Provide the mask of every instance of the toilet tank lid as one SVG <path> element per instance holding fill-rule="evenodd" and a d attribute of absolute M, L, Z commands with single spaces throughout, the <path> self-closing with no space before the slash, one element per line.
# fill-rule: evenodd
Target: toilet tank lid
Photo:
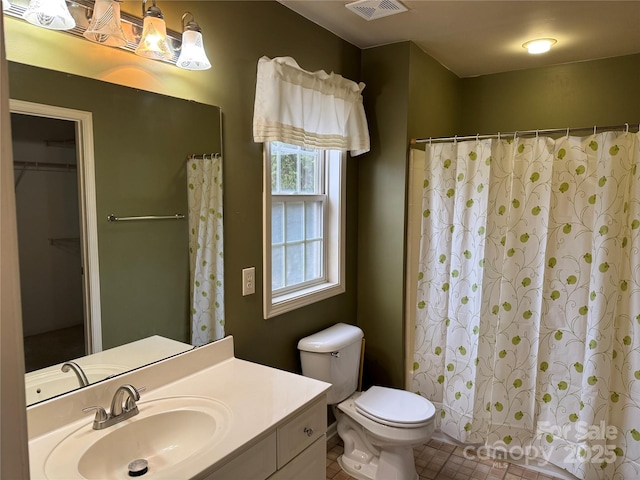
<path fill-rule="evenodd" d="M 338 323 L 328 328 L 299 340 L 298 345 L 298 349 L 302 351 L 321 353 L 325 353 L 337 351 L 362 339 L 364 335 L 361 329 L 352 325 L 342 323 Z"/>

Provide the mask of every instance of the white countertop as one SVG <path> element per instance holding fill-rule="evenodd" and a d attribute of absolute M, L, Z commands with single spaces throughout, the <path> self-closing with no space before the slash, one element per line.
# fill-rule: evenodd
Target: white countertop
<path fill-rule="evenodd" d="M 233 356 L 233 337 L 228 337 L 215 343 L 195 349 L 177 356 L 28 408 L 31 479 L 45 478 L 44 465 L 48 452 L 63 439 L 78 429 L 93 422 L 93 414 L 84 415 L 79 410 L 90 405 L 101 405 L 108 409 L 113 394 L 119 385 L 130 383 L 136 387 L 147 386 L 138 404 L 142 412 L 146 402 L 167 397 L 184 396 L 199 396 L 213 399 L 229 408 L 229 426 L 220 442 L 210 451 L 203 452 L 189 459 L 189 466 L 202 474 L 213 470 L 227 461 L 230 455 L 244 450 L 303 406 L 323 395 L 329 389 L 330 384 L 288 372 L 241 360 Z M 121 423 L 134 421 L 135 417 Z"/>

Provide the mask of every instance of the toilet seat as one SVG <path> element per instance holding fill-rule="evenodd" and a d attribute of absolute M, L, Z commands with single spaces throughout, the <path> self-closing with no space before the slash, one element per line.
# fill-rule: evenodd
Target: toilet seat
<path fill-rule="evenodd" d="M 432 422 L 435 412 L 435 407 L 431 402 L 419 395 L 402 390 L 384 387 L 373 386 L 357 398 L 354 403 L 356 411 L 362 415 L 376 422 L 389 426 L 401 428 L 420 428 Z"/>

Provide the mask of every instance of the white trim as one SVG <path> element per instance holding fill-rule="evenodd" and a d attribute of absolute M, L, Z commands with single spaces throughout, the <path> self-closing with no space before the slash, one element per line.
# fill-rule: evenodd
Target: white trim
<path fill-rule="evenodd" d="M 346 153 L 338 151 L 327 151 L 325 168 L 326 190 L 327 195 L 325 227 L 323 233 L 326 246 L 325 265 L 325 282 L 273 298 L 271 263 L 271 212 L 272 208 L 270 154 L 269 144 L 265 143 L 263 151 L 264 166 L 263 177 L 263 317 L 267 319 L 328 298 L 345 292 L 346 244 L 345 238 L 346 218 Z M 333 229 L 326 226 L 334 224 Z"/>
<path fill-rule="evenodd" d="M 83 283 L 85 302 L 85 337 L 88 354 L 102 351 L 102 339 L 98 245 L 94 147 L 92 113 L 83 111 L 48 105 L 10 99 L 10 112 L 73 121 L 76 125 L 78 165 L 78 181 L 81 230 L 82 261 L 84 272 Z"/>
<path fill-rule="evenodd" d="M 412 392 L 413 374 L 414 340 L 415 324 L 418 269 L 420 249 L 420 236 L 422 213 L 422 199 L 425 158 L 424 151 L 411 149 L 409 156 L 408 189 L 407 200 L 406 235 L 405 241 L 406 253 L 405 276 L 405 325 L 404 330 L 405 356 L 404 360 L 405 368 L 405 389 Z"/>

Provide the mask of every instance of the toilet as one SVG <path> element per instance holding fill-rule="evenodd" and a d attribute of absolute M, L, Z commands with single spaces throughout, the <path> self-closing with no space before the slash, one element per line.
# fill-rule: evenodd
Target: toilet
<path fill-rule="evenodd" d="M 344 454 L 338 458 L 338 463 L 345 472 L 360 480 L 414 480 L 418 479 L 413 454 L 413 446 L 427 441 L 433 433 L 435 408 L 431 402 L 416 394 L 393 388 L 374 386 L 363 392 L 357 392 L 363 333 L 357 326 L 340 323 L 298 341 L 303 375 L 333 384 L 326 397 L 337 420 L 337 430 L 344 443 Z"/>

